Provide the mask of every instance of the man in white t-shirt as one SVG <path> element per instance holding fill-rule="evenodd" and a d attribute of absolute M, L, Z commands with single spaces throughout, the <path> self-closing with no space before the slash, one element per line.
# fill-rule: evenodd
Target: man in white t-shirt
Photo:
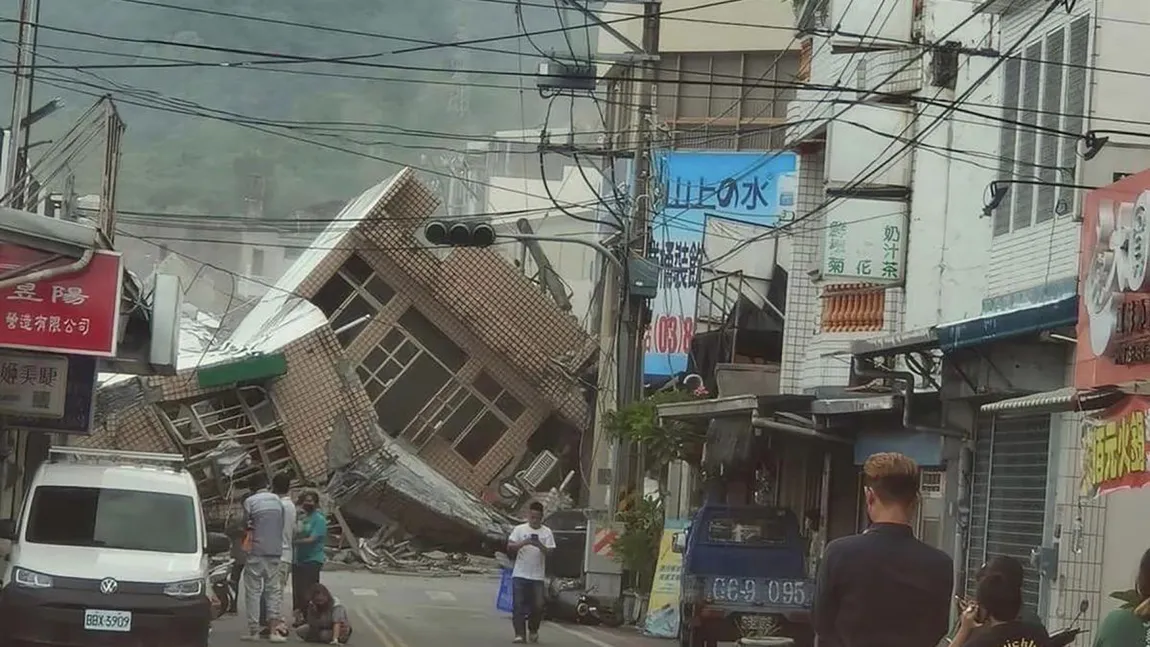
<path fill-rule="evenodd" d="M 543 506 L 538 502 L 532 502 L 528 508 L 527 523 L 516 526 L 510 534 L 508 541 L 508 552 L 516 557 L 512 577 L 514 643 L 538 642 L 538 632 L 542 619 L 544 602 L 545 558 L 556 546 L 552 531 L 542 524 Z"/>

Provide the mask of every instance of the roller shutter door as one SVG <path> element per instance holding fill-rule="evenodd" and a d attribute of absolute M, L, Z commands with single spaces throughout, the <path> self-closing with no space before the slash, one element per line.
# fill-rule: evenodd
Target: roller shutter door
<path fill-rule="evenodd" d="M 1019 559 L 1026 569 L 1023 590 L 1024 606 L 1038 612 L 1041 586 L 1039 572 L 1030 563 L 1032 550 L 1042 545 L 1045 523 L 1051 420 L 1050 415 L 1014 416 L 999 416 L 980 417 L 976 440 L 971 489 L 971 513 L 968 539 L 965 588 L 968 595 L 973 596 L 977 571 L 989 556 L 1006 555 Z"/>

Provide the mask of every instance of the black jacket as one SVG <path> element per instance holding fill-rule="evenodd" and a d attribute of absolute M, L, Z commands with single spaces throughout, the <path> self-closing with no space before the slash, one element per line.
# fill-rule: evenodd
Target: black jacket
<path fill-rule="evenodd" d="M 917 540 L 908 526 L 896 524 L 875 524 L 862 534 L 838 539 L 828 544 L 819 573 L 813 615 L 814 626 L 822 647 L 935 647 L 948 632 L 953 582 L 953 561 L 947 554 Z"/>

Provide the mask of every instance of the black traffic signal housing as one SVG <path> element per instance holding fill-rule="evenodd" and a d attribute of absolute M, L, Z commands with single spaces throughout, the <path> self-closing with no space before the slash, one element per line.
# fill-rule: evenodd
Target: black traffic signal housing
<path fill-rule="evenodd" d="M 463 221 L 449 222 L 436 220 L 428 223 L 424 229 L 425 236 L 430 244 L 457 247 L 488 247 L 495 243 L 496 231 L 489 223 L 481 221 Z"/>

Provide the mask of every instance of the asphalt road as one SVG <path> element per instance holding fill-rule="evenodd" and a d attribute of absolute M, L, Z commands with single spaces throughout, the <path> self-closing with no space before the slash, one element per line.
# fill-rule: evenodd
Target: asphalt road
<path fill-rule="evenodd" d="M 472 576 L 445 578 L 429 578 L 375 574 L 360 572 L 324 572 L 322 580 L 348 609 L 353 629 L 351 644 L 363 647 L 422 647 L 426 645 L 485 647 L 510 644 L 512 637 L 510 618 L 494 609 L 498 580 L 492 577 Z M 546 622 L 541 629 L 539 643 L 556 647 L 674 647 L 674 642 L 643 637 L 633 630 L 568 625 Z M 239 647 L 247 643 L 239 641 L 244 624 L 241 616 L 220 618 L 213 628 L 211 647 Z"/>

